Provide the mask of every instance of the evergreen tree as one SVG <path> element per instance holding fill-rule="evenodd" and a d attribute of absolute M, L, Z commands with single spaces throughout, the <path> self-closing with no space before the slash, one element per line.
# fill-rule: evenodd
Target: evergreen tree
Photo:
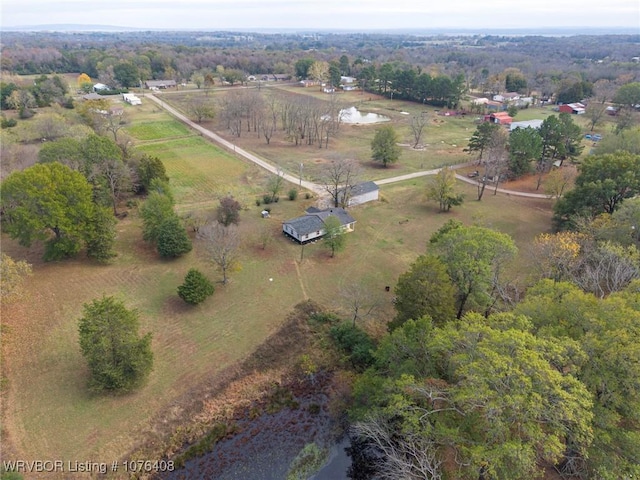
<path fill-rule="evenodd" d="M 173 258 L 178 257 L 192 250 L 192 244 L 183 225 L 177 215 L 173 214 L 164 219 L 159 226 L 159 230 L 157 238 L 157 249 L 161 257 L 166 258 Z"/>
<path fill-rule="evenodd" d="M 214 285 L 198 270 L 193 268 L 188 271 L 183 284 L 178 287 L 178 295 L 187 303 L 194 305 L 198 304 L 214 293 Z"/>

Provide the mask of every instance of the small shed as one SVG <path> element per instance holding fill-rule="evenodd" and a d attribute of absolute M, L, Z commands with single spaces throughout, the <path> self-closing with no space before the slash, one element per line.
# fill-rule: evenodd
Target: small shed
<path fill-rule="evenodd" d="M 375 201 L 379 199 L 379 187 L 374 181 L 369 181 L 354 185 L 350 190 L 349 197 L 346 203 L 347 206 L 353 206 L 372 201 Z M 344 203 L 344 189 L 338 193 L 338 199 L 340 203 Z"/>
<path fill-rule="evenodd" d="M 320 238 L 326 234 L 325 223 L 328 217 L 333 216 L 337 218 L 340 222 L 344 231 L 349 232 L 353 231 L 355 226 L 355 219 L 348 214 L 343 208 L 330 208 L 322 210 L 312 207 L 306 210 L 305 215 L 283 222 L 282 226 L 284 234 L 302 244 Z"/>

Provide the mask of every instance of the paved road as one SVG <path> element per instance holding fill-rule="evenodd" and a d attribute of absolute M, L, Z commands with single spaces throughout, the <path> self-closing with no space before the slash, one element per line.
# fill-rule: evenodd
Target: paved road
<path fill-rule="evenodd" d="M 327 192 L 323 186 L 306 180 L 300 180 L 300 178 L 283 172 L 278 167 L 271 164 L 258 156 L 239 147 L 209 130 L 197 124 L 181 113 L 153 94 L 148 94 L 144 97 L 153 101 L 173 115 L 200 133 L 204 136 L 209 138 L 228 149 L 263 168 L 277 175 L 280 174 L 286 180 L 294 184 L 299 185 L 315 193 L 320 197 L 327 197 Z M 376 184 L 383 185 L 436 174 L 441 170 L 441 168 L 423 171 L 378 180 L 374 180 Z M 509 195 L 533 198 L 550 199 L 549 195 L 515 191 L 499 188 L 497 192 Z M 467 183 L 477 185 L 480 183 L 463 175 L 456 174 L 456 178 Z M 464 167 L 470 165 L 470 163 L 461 164 L 450 167 L 454 169 Z"/>

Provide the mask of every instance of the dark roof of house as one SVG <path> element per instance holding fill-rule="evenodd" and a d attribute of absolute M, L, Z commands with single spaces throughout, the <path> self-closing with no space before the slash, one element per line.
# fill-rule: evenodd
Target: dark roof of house
<path fill-rule="evenodd" d="M 360 183 L 354 186 L 351 191 L 351 197 L 355 196 L 360 195 L 379 190 L 379 186 L 373 181 L 366 182 Z"/>
<path fill-rule="evenodd" d="M 343 208 L 331 208 L 320 210 L 314 207 L 310 207 L 305 215 L 290 220 L 283 223 L 292 226 L 299 235 L 305 235 L 320 230 L 324 228 L 326 219 L 330 216 L 336 216 L 343 226 L 355 222 L 355 219 L 348 214 Z"/>
<path fill-rule="evenodd" d="M 94 92 L 90 93 L 82 96 L 82 98 L 85 100 L 93 100 L 104 99 L 105 97 Z"/>

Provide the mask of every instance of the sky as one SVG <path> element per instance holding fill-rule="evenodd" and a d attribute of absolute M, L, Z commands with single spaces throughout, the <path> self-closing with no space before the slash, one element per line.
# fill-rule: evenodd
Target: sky
<path fill-rule="evenodd" d="M 383 29 L 495 29 L 575 27 L 592 27 L 601 28 L 622 27 L 640 30 L 640 0 L 535 0 L 531 1 L 497 0 L 399 0 L 268 0 L 0 0 L 1 27 L 65 24 L 104 25 L 153 29 L 251 30 L 286 29 L 378 30 Z"/>

